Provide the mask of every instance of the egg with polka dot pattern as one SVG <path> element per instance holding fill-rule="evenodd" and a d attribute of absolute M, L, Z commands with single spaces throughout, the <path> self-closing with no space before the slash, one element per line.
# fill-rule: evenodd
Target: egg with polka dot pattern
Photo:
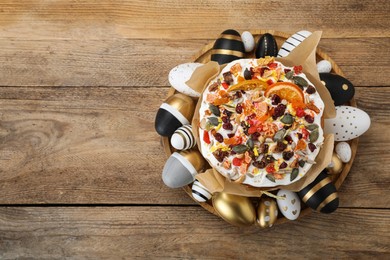
<path fill-rule="evenodd" d="M 334 134 L 335 141 L 346 141 L 351 140 L 360 136 L 366 132 L 369 129 L 371 122 L 369 115 L 364 111 L 358 108 L 350 106 L 336 106 L 336 117 L 324 120 L 324 134 Z"/>

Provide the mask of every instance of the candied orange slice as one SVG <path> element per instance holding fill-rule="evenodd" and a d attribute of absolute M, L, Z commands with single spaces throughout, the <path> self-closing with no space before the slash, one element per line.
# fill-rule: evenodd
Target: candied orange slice
<path fill-rule="evenodd" d="M 250 80 L 246 80 L 239 82 L 236 84 L 228 88 L 227 91 L 230 92 L 240 90 L 244 90 L 244 91 L 256 89 L 260 89 L 265 90 L 268 86 L 269 85 L 265 82 L 261 80 L 256 79 L 252 79 Z"/>
<path fill-rule="evenodd" d="M 267 88 L 264 94 L 267 98 L 274 94 L 278 95 L 281 99 L 284 99 L 291 103 L 298 104 L 303 104 L 304 102 L 304 95 L 302 90 L 295 84 L 288 82 L 278 82 L 273 84 L 268 87 Z"/>

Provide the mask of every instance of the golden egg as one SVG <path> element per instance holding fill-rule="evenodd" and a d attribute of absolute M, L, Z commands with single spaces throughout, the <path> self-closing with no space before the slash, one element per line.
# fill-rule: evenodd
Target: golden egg
<path fill-rule="evenodd" d="M 202 171 L 206 168 L 207 163 L 203 156 L 201 154 L 197 149 L 191 149 L 189 150 L 181 151 L 179 152 L 194 168 L 198 173 Z"/>
<path fill-rule="evenodd" d="M 275 200 L 271 198 L 262 198 L 260 202 L 259 206 L 257 210 L 257 216 L 258 214 L 257 223 L 258 225 L 263 228 L 270 227 L 276 222 L 278 214 L 278 209 L 277 204 Z"/>
<path fill-rule="evenodd" d="M 181 122 L 184 124 L 188 124 L 191 122 L 194 112 L 196 105 L 196 104 L 190 97 L 180 93 L 176 93 L 168 98 L 165 102 L 165 103 L 169 105 L 181 114 L 188 122 Z"/>
<path fill-rule="evenodd" d="M 327 168 L 329 174 L 340 174 L 343 169 L 343 163 L 336 153 L 333 153 L 332 157 L 332 161 L 330 165 Z"/>
<path fill-rule="evenodd" d="M 252 203 L 249 198 L 242 196 L 235 195 L 226 193 L 222 191 L 221 193 L 217 193 L 213 195 L 212 200 L 214 208 L 219 215 L 226 221 L 231 224 L 237 226 L 249 226 L 253 224 L 256 220 L 256 214 L 255 209 Z"/>

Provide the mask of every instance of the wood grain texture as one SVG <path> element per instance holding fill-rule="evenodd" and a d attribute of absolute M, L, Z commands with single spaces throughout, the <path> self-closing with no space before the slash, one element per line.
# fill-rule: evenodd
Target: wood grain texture
<path fill-rule="evenodd" d="M 51 259 L 79 257 L 87 259 L 155 258 L 159 258 L 244 259 L 254 259 L 287 256 L 292 259 L 301 258 L 319 259 L 324 257 L 331 258 L 369 258 L 384 259 L 389 257 L 390 226 L 388 220 L 390 216 L 390 210 L 378 210 L 340 209 L 331 215 L 314 213 L 305 219 L 263 230 L 255 226 L 248 228 L 237 228 L 206 212 L 201 207 L 187 207 L 183 208 L 171 207 L 139 207 L 81 208 L 77 207 L 57 208 L 0 208 L 0 257 L 8 259 L 15 258 L 28 258 L 38 256 L 42 259 Z"/>

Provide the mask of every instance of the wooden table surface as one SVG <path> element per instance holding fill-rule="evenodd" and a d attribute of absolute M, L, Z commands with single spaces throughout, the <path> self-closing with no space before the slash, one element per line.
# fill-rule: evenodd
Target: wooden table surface
<path fill-rule="evenodd" d="M 366 1 L 351 0 L 339 1 L 325 0 L 237 1 L 215 0 L 168 1 L 128 0 L 18 1 L 2 0 L 0 6 L 0 259 L 52 259 L 73 258 L 77 259 L 122 258 L 189 258 L 252 259 L 278 257 L 283 258 L 390 258 L 390 198 L 389 194 L 390 172 L 390 2 L 386 0 Z M 360 139 L 356 158 L 350 173 L 339 191 L 340 208 L 330 215 L 313 212 L 309 216 L 268 229 L 234 227 L 203 209 L 180 189 L 168 189 L 161 180 L 161 172 L 167 158 L 154 127 L 156 111 L 169 92 L 168 73 L 176 65 L 192 61 L 194 56 L 224 30 L 230 28 L 243 32 L 247 30 L 270 29 L 292 34 L 300 29 L 324 31 L 319 47 L 338 64 L 346 76 L 356 87 L 357 106 L 370 114 L 372 126 Z"/>

